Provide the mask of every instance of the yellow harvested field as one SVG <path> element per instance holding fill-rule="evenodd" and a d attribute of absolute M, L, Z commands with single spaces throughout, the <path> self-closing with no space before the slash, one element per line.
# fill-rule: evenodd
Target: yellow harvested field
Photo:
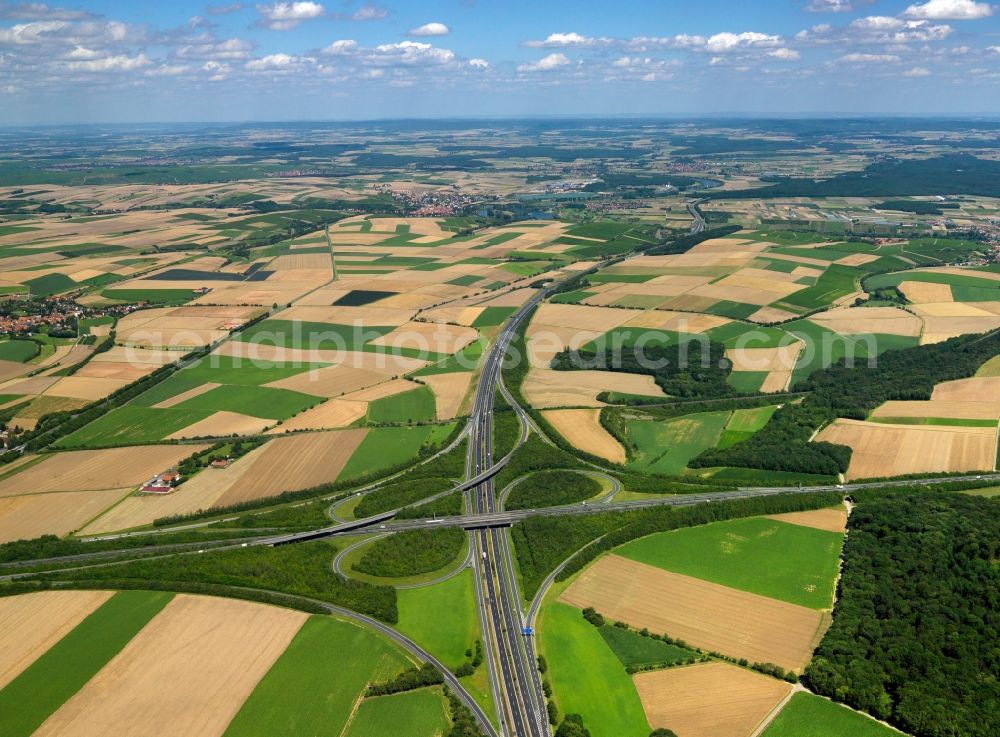
<path fill-rule="evenodd" d="M 553 357 L 561 351 L 567 348 L 575 350 L 603 334 L 599 331 L 586 330 L 575 327 L 563 327 L 538 324 L 533 322 L 529 327 L 527 333 L 528 339 L 529 361 L 531 365 L 541 368 L 548 368 Z"/>
<path fill-rule="evenodd" d="M 625 309 L 566 304 L 543 303 L 538 308 L 531 322 L 546 326 L 575 328 L 603 333 L 615 328 L 635 317 L 635 311 Z"/>
<path fill-rule="evenodd" d="M 950 318 L 992 318 L 997 316 L 993 313 L 971 303 L 943 301 L 929 303 L 917 304 L 912 308 L 918 315 L 929 317 Z"/>
<path fill-rule="evenodd" d="M 46 391 L 46 394 L 56 396 L 87 400 L 98 400 L 127 385 L 132 380 L 126 379 L 97 378 L 75 375 L 64 377 Z"/>
<path fill-rule="evenodd" d="M 580 608 L 593 607 L 604 616 L 685 640 L 706 651 L 715 651 L 734 658 L 746 658 L 752 662 L 772 662 L 786 669 L 801 672 L 828 625 L 829 617 L 825 613 L 671 572 L 611 554 L 601 558 L 582 572 L 560 597 L 561 601 Z"/>
<path fill-rule="evenodd" d="M 651 376 L 625 373 L 593 370 L 559 371 L 548 369 L 530 368 L 523 386 L 524 397 L 535 407 L 541 409 L 563 407 L 598 407 L 604 405 L 595 398 L 603 391 L 615 391 L 652 397 L 662 397 L 666 396 Z"/>
<path fill-rule="evenodd" d="M 1000 376 L 975 376 L 977 377 L 946 382 L 936 385 L 932 393 L 932 401 L 958 401 L 977 402 L 986 399 L 1000 398 Z"/>
<path fill-rule="evenodd" d="M 304 623 L 309 615 L 287 609 L 230 599 L 178 594 L 97 674 L 34 732 L 37 737 L 94 737 L 98 735 L 129 735 L 133 737 L 216 737 L 221 735 L 247 698 Z"/>
<path fill-rule="evenodd" d="M 91 613 L 113 595 L 111 591 L 42 591 L 15 596 L 0 598 L 0 690 L 6 685 Z"/>
<path fill-rule="evenodd" d="M 153 372 L 156 367 L 152 365 L 108 362 L 99 362 L 91 361 L 72 376 L 97 379 L 111 379 L 130 383 Z"/>
<path fill-rule="evenodd" d="M 155 368 L 172 363 L 183 357 L 184 351 L 175 351 L 145 348 L 134 346 L 124 346 L 116 345 L 109 350 L 94 356 L 90 363 L 112 362 L 117 363 L 126 363 L 134 365 L 148 365 Z"/>
<path fill-rule="evenodd" d="M 453 372 L 423 376 L 419 379 L 429 387 L 434 394 L 436 405 L 436 416 L 438 420 L 446 420 L 454 418 L 458 413 L 462 403 L 469 390 L 473 374 L 472 372 Z"/>
<path fill-rule="evenodd" d="M 877 254 L 854 253 L 832 262 L 840 265 L 853 266 L 860 266 L 877 260 L 880 258 Z"/>
<path fill-rule="evenodd" d="M 766 516 L 770 519 L 817 529 L 841 533 L 845 532 L 848 516 L 846 506 L 840 506 L 823 509 L 768 515 Z"/>
<path fill-rule="evenodd" d="M 114 489 L 137 485 L 194 453 L 207 448 L 204 444 L 182 445 L 149 445 L 96 450 L 69 451 L 52 454 L 40 462 L 0 481 L 0 497 L 28 493 L 34 494 L 58 491 L 80 491 L 98 489 Z"/>
<path fill-rule="evenodd" d="M 478 338 L 478 332 L 472 328 L 439 323 L 409 322 L 382 336 L 369 342 L 369 345 L 384 346 L 400 349 L 414 349 L 424 353 L 428 352 L 432 353 L 449 354 L 457 352 Z"/>
<path fill-rule="evenodd" d="M 342 399 L 330 399 L 324 403 L 284 421 L 281 425 L 272 428 L 266 434 L 280 434 L 290 431 L 312 429 L 335 429 L 349 426 L 366 415 L 368 407 L 368 402 Z"/>
<path fill-rule="evenodd" d="M 800 352 L 804 344 L 797 340 L 792 344 L 775 348 L 731 348 L 726 350 L 725 355 L 732 363 L 734 371 L 789 371 L 794 368 Z"/>
<path fill-rule="evenodd" d="M 376 305 L 354 306 L 320 306 L 296 305 L 275 315 L 272 319 L 347 325 L 382 326 L 399 326 L 408 322 L 416 314 L 414 310 L 380 307 Z"/>
<path fill-rule="evenodd" d="M 154 408 L 169 408 L 219 387 L 222 385 L 211 382 L 207 382 L 198 386 L 180 393 L 174 396 L 153 405 Z"/>
<path fill-rule="evenodd" d="M 251 469 L 241 482 L 227 489 L 217 501 L 215 506 L 225 506 L 276 495 L 283 492 L 305 489 L 334 481 L 367 433 L 366 429 L 352 429 L 331 432 L 311 433 L 277 438 L 265 444 L 262 453 L 254 459 Z"/>
<path fill-rule="evenodd" d="M 14 420 L 31 419 L 36 420 L 49 413 L 67 411 L 79 409 L 87 405 L 86 400 L 81 400 L 51 396 L 41 396 L 35 398 L 28 406 L 20 410 Z M 22 400 L 14 400 L 15 403 Z"/>
<path fill-rule="evenodd" d="M 691 290 L 690 295 L 705 297 L 717 300 L 736 301 L 748 304 L 763 306 L 780 299 L 804 288 L 803 285 L 776 281 L 768 283 L 763 280 L 756 280 L 750 281 L 734 275 L 711 284 L 701 286 Z"/>
<path fill-rule="evenodd" d="M 928 304 L 934 302 L 952 302 L 951 286 L 947 284 L 938 284 L 934 282 L 914 281 L 904 281 L 899 283 L 899 290 L 914 304 Z"/>
<path fill-rule="evenodd" d="M 621 326 L 627 328 L 644 328 L 691 333 L 692 334 L 702 333 L 714 328 L 729 324 L 732 320 L 728 318 L 711 315 L 696 314 L 661 310 L 644 311 Z"/>
<path fill-rule="evenodd" d="M 1000 417 L 1000 396 L 992 400 L 984 396 L 981 401 L 970 401 L 939 399 L 928 401 L 887 401 L 872 412 L 872 417 L 899 418 L 917 417 L 996 420 Z"/>
<path fill-rule="evenodd" d="M 573 446 L 582 451 L 605 459 L 613 463 L 624 464 L 626 460 L 625 450 L 621 445 L 600 423 L 600 409 L 570 409 L 566 410 L 549 410 L 542 413 L 545 419 Z"/>
<path fill-rule="evenodd" d="M 894 307 L 864 307 L 852 308 L 844 307 L 829 310 L 810 316 L 809 320 L 841 334 L 861 334 L 874 333 L 916 337 L 920 335 L 922 324 L 920 318 L 904 310 Z"/>
<path fill-rule="evenodd" d="M 969 427 L 898 425 L 839 419 L 819 432 L 815 439 L 849 446 L 854 450 L 847 474 L 847 479 L 882 477 L 918 473 L 957 472 L 993 470 L 997 456 L 997 428 Z"/>
<path fill-rule="evenodd" d="M 786 391 L 789 387 L 792 375 L 792 370 L 776 370 L 768 373 L 761 385 L 760 391 L 764 393 L 774 393 Z"/>
<path fill-rule="evenodd" d="M 204 437 L 220 437 L 235 434 L 242 435 L 251 435 L 259 433 L 274 423 L 274 420 L 260 418 L 230 411 L 217 411 L 209 416 L 167 436 L 169 440 Z"/>
<path fill-rule="evenodd" d="M 21 376 L 31 370 L 33 366 L 29 364 L 23 364 L 18 362 L 5 360 L 0 360 L 0 382 L 9 380 L 13 378 Z"/>
<path fill-rule="evenodd" d="M 948 317 L 925 316 L 923 319 L 924 323 L 924 330 L 921 336 L 921 344 L 930 344 L 944 341 L 952 337 L 968 334 L 983 333 L 1000 328 L 1000 316 Z M 928 307 L 925 305 L 916 307 Z"/>
<path fill-rule="evenodd" d="M 308 394 L 319 397 L 336 397 L 386 381 L 386 375 L 364 368 L 356 368 L 344 365 L 334 365 L 303 372 L 263 385 L 270 388 L 280 388 Z"/>
<path fill-rule="evenodd" d="M 45 534 L 61 536 L 78 530 L 90 520 L 113 505 L 134 489 L 130 487 L 125 489 L 119 489 L 33 494 L 0 497 L 0 542 L 35 538 Z"/>
<path fill-rule="evenodd" d="M 709 662 L 689 666 L 634 674 L 633 679 L 650 727 L 671 729 L 680 737 L 751 737 L 793 690 L 793 685 L 727 663 Z"/>
<path fill-rule="evenodd" d="M 706 240 L 696 245 L 686 253 L 691 254 L 720 253 L 728 254 L 738 252 L 742 252 L 757 253 L 766 250 L 771 244 L 760 242 L 747 241 L 746 239 L 732 238 L 716 238 Z"/>
<path fill-rule="evenodd" d="M 977 370 L 976 377 L 981 378 L 989 378 L 1000 377 L 1000 356 L 996 356 L 985 363 Z"/>

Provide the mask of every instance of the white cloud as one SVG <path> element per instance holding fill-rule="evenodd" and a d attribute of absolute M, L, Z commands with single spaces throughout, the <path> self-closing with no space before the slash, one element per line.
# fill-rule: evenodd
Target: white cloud
<path fill-rule="evenodd" d="M 922 4 L 915 4 L 910 6 L 904 11 L 903 16 L 909 18 L 928 20 L 971 20 L 985 18 L 993 15 L 995 10 L 991 4 L 972 0 L 930 0 Z"/>
<path fill-rule="evenodd" d="M 321 52 L 328 55 L 341 56 L 346 56 L 351 55 L 357 52 L 359 48 L 357 41 L 348 39 L 334 41 Z"/>
<path fill-rule="evenodd" d="M 379 45 L 374 48 L 367 60 L 379 65 L 403 65 L 407 66 L 420 65 L 439 65 L 454 61 L 456 55 L 452 51 L 435 47 L 428 43 L 407 41 L 397 43 Z"/>
<path fill-rule="evenodd" d="M 134 57 L 123 55 L 112 56 L 96 59 L 73 61 L 66 63 L 65 68 L 71 71 L 94 72 L 121 71 L 129 71 L 150 65 L 151 61 L 141 53 Z"/>
<path fill-rule="evenodd" d="M 367 3 L 350 16 L 353 21 L 361 21 L 380 20 L 388 17 L 388 9 L 377 7 L 371 3 Z"/>
<path fill-rule="evenodd" d="M 848 27 L 847 41 L 870 43 L 891 43 L 902 44 L 914 42 L 925 42 L 942 40 L 951 34 L 953 29 L 945 24 L 932 24 L 926 20 L 903 20 L 899 18 L 887 16 L 869 16 L 854 20 Z"/>
<path fill-rule="evenodd" d="M 923 67 L 914 67 L 902 73 L 904 77 L 916 78 L 930 76 L 932 72 L 928 69 Z"/>
<path fill-rule="evenodd" d="M 489 68 L 490 66 L 489 62 L 484 59 L 480 58 L 471 58 L 468 63 L 471 67 L 484 70 Z"/>
<path fill-rule="evenodd" d="M 901 58 L 897 55 L 891 54 L 851 53 L 850 53 L 839 58 L 841 62 L 853 64 L 871 64 L 892 63 L 899 62 Z"/>
<path fill-rule="evenodd" d="M 237 60 L 247 58 L 253 49 L 253 43 L 242 39 L 232 38 L 220 41 L 207 36 L 201 36 L 196 38 L 194 43 L 179 47 L 176 53 L 179 58 L 200 59 L 230 59 Z"/>
<path fill-rule="evenodd" d="M 775 49 L 768 52 L 768 56 L 785 61 L 793 61 L 801 59 L 801 54 L 796 50 L 783 47 L 781 48 Z"/>
<path fill-rule="evenodd" d="M 309 0 L 290 2 L 277 2 L 271 5 L 257 5 L 256 8 L 262 17 L 260 24 L 274 30 L 289 30 L 295 28 L 304 21 L 322 16 L 325 12 L 323 5 Z"/>
<path fill-rule="evenodd" d="M 209 81 L 223 81 L 228 77 L 231 71 L 231 67 L 228 63 L 211 60 L 202 65 L 202 70 L 209 73 Z"/>
<path fill-rule="evenodd" d="M 443 36 L 450 34 L 450 28 L 445 24 L 437 22 L 430 22 L 410 30 L 407 35 L 412 36 Z"/>
<path fill-rule="evenodd" d="M 93 16 L 88 11 L 70 10 L 63 8 L 52 8 L 43 3 L 29 2 L 22 2 L 12 4 L 0 3 L 0 18 L 5 19 L 32 20 L 77 20 Z"/>
<path fill-rule="evenodd" d="M 776 46 L 781 43 L 781 38 L 775 35 L 771 35 L 755 32 L 745 32 L 737 34 L 726 32 L 722 32 L 709 37 L 705 43 L 705 47 L 709 52 L 717 53 L 752 47 L 763 47 Z"/>
<path fill-rule="evenodd" d="M 556 48 L 579 47 L 587 47 L 599 45 L 605 45 L 611 43 L 611 39 L 587 37 L 575 32 L 570 32 L 566 33 L 552 33 L 543 40 L 533 40 L 525 42 L 523 46 L 531 48 Z"/>
<path fill-rule="evenodd" d="M 240 11 L 245 7 L 243 3 L 239 2 L 224 5 L 208 6 L 207 10 L 208 14 L 217 16 L 222 15 L 226 15 Z"/>
<path fill-rule="evenodd" d="M 0 43 L 18 45 L 27 45 L 40 43 L 54 36 L 70 25 L 64 21 L 39 21 L 23 24 L 17 24 L 7 29 L 0 29 Z"/>
<path fill-rule="evenodd" d="M 18 89 L 15 85 L 11 84 L 0 86 L 0 93 L 7 94 L 11 95 L 17 93 Z"/>
<path fill-rule="evenodd" d="M 159 67 L 145 71 L 147 76 L 176 76 L 188 71 L 189 67 L 183 64 L 175 65 L 161 64 Z"/>
<path fill-rule="evenodd" d="M 855 3 L 850 0 L 811 0 L 805 9 L 807 12 L 816 13 L 837 13 L 850 12 L 855 9 Z"/>
<path fill-rule="evenodd" d="M 261 58 L 248 61 L 245 66 L 249 71 L 267 71 L 288 69 L 299 65 L 301 60 L 297 57 L 292 56 L 284 53 L 276 53 Z"/>
<path fill-rule="evenodd" d="M 535 62 L 522 64 L 517 67 L 517 72 L 528 72 L 549 71 L 572 64 L 570 61 L 563 53 L 552 53 Z"/>

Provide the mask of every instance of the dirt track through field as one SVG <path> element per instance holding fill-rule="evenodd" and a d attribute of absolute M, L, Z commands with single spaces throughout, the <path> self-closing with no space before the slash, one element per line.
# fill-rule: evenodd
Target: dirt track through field
<path fill-rule="evenodd" d="M 113 735 L 136 737 L 215 737 L 222 734 L 243 703 L 308 617 L 305 613 L 243 601 L 179 594 L 158 614 L 112 660 L 38 729 L 36 737 L 103 737 Z"/>
<path fill-rule="evenodd" d="M 16 596 L 0 598 L 0 690 L 5 686 L 111 596 L 113 591 L 43 591 Z"/>
<path fill-rule="evenodd" d="M 792 685 L 727 663 L 714 662 L 637 674 L 632 677 L 652 729 L 665 728 L 674 730 L 679 737 L 749 737 L 792 690 Z"/>
<path fill-rule="evenodd" d="M 583 572 L 560 597 L 561 601 L 580 608 L 593 607 L 605 617 L 682 639 L 707 651 L 716 651 L 735 658 L 746 658 L 752 662 L 772 662 L 788 670 L 802 671 L 828 624 L 828 615 L 821 612 L 667 571 L 611 554 L 603 557 Z"/>

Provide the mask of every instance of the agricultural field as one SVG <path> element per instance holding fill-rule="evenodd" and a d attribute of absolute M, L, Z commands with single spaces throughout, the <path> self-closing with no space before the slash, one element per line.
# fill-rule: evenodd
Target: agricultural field
<path fill-rule="evenodd" d="M 363 698 L 368 683 L 389 679 L 412 665 L 408 657 L 370 629 L 345 621 L 247 602 L 163 592 L 76 592 L 34 593 L 0 600 L 7 639 L 0 689 L 0 703 L 6 704 L 5 735 L 90 734 L 94 722 L 117 732 L 152 734 L 165 723 L 185 725 L 207 735 L 297 735 L 338 724 L 337 730 L 360 734 L 385 734 L 387 719 L 402 710 L 413 716 L 412 734 L 429 737 L 449 723 L 446 703 L 438 689 L 422 689 L 403 694 L 405 705 L 386 703 L 398 697 Z"/>
<path fill-rule="evenodd" d="M 748 737 L 771 720 L 793 689 L 788 682 L 735 665 L 769 663 L 785 671 L 802 673 L 829 622 L 847 513 L 841 507 L 731 520 L 653 534 L 615 548 L 547 593 L 539 624 L 541 650 L 548 660 L 555 700 L 562 709 L 578 710 L 592 734 L 640 734 L 641 729 L 668 728 L 680 733 L 709 736 L 726 733 Z M 584 691 L 588 680 L 608 685 L 604 699 Z M 649 727 L 642 727 L 634 708 L 636 697 Z M 732 660 L 706 659 L 705 653 L 718 653 Z M 600 673 L 600 677 L 587 679 L 580 672 Z"/>
<path fill-rule="evenodd" d="M 763 737 L 839 737 L 846 734 L 859 737 L 895 737 L 901 733 L 878 721 L 822 698 L 808 693 L 795 693 L 763 733 Z"/>

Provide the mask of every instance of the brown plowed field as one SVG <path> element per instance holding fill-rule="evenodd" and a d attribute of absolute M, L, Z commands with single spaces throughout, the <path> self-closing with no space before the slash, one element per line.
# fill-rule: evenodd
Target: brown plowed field
<path fill-rule="evenodd" d="M 80 690 L 41 725 L 35 737 L 102 737 L 106 735 L 128 735 L 132 737 L 215 737 L 221 735 L 253 689 L 286 647 L 307 618 L 305 613 L 236 600 L 179 594 Z"/>
<path fill-rule="evenodd" d="M 703 650 L 714 651 L 736 658 L 746 658 L 752 662 L 772 662 L 788 670 L 801 671 L 808 662 L 828 623 L 828 616 L 821 612 L 667 571 L 611 554 L 603 557 L 584 571 L 560 597 L 561 601 L 580 608 L 593 607 L 606 617 L 687 641 Z"/>
<path fill-rule="evenodd" d="M 670 728 L 680 737 L 749 737 L 783 701 L 793 689 L 792 685 L 727 663 L 711 662 L 684 667 L 634 674 L 633 680 L 651 728 Z"/>
<path fill-rule="evenodd" d="M 0 598 L 0 690 L 111 596 L 113 592 L 95 591 L 43 591 L 16 596 Z"/>

